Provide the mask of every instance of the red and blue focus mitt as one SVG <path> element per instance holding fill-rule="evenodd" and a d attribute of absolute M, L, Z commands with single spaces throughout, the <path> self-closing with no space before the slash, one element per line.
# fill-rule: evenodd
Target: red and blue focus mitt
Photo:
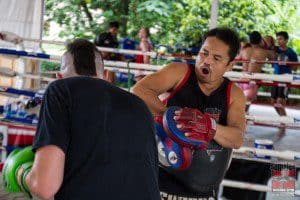
<path fill-rule="evenodd" d="M 205 149 L 214 137 L 216 132 L 216 124 L 215 120 L 208 115 L 203 113 L 197 109 L 191 108 L 182 108 L 174 106 L 175 107 L 169 107 L 165 113 L 163 119 L 163 125 L 165 131 L 172 140 L 181 145 L 189 148 L 196 149 L 194 148 L 201 149 Z"/>

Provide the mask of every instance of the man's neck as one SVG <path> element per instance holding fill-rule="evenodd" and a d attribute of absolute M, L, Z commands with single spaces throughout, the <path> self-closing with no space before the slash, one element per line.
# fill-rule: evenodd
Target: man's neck
<path fill-rule="evenodd" d="M 283 45 L 278 47 L 282 50 L 287 50 L 288 48 L 288 46 L 287 45 Z"/>
<path fill-rule="evenodd" d="M 208 96 L 213 92 L 220 87 L 224 80 L 223 76 L 220 80 L 212 82 L 213 83 L 204 83 L 198 82 L 198 84 L 204 94 Z"/>

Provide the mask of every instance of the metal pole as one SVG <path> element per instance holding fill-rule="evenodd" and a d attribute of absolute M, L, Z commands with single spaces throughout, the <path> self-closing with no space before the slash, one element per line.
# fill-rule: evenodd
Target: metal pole
<path fill-rule="evenodd" d="M 217 27 L 218 23 L 218 16 L 219 4 L 219 0 L 212 0 L 211 5 L 211 9 L 210 22 L 209 29 L 212 29 Z"/>

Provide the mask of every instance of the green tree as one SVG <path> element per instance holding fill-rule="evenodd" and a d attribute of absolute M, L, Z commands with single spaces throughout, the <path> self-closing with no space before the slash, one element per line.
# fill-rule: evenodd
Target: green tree
<path fill-rule="evenodd" d="M 169 45 L 200 46 L 202 35 L 208 30 L 210 14 L 211 1 L 189 0 L 99 0 L 63 0 L 59 1 L 55 0 L 46 0 L 46 22 L 53 21 L 64 27 L 59 36 L 64 38 L 85 37 L 91 39 L 100 32 L 105 31 L 107 22 L 115 20 L 121 22 L 120 35 L 124 37 L 136 38 L 137 33 L 140 27 L 150 27 L 157 32 L 151 36 L 152 42 Z M 299 19 L 299 13 L 300 1 L 296 0 L 237 0 L 233 1 L 229 0 L 220 0 L 218 21 L 220 26 L 226 26 L 232 28 L 238 32 L 241 37 L 245 37 L 250 31 L 257 30 L 263 34 L 274 35 L 275 32 L 282 30 L 288 31 L 291 35 L 292 40 L 291 44 L 300 52 L 299 39 L 300 33 L 296 34 L 297 29 L 300 30 Z"/>

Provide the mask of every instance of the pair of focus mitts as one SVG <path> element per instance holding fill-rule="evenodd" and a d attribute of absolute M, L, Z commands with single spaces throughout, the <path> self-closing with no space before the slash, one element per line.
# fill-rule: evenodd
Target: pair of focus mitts
<path fill-rule="evenodd" d="M 31 195 L 27 185 L 25 181 L 25 179 L 27 175 L 30 171 L 32 167 L 34 159 L 34 153 L 32 152 L 32 148 L 33 147 L 29 146 L 22 149 L 16 149 L 10 153 L 5 162 L 4 165 L 2 172 L 2 180 L 4 189 L 8 192 L 22 192 L 26 194 L 31 199 Z"/>
<path fill-rule="evenodd" d="M 195 149 L 205 150 L 212 139 L 214 138 L 216 130 L 216 124 L 215 120 L 211 118 L 208 114 L 203 114 L 198 109 L 188 108 L 182 108 L 174 106 L 168 108 L 162 117 L 155 117 L 156 136 L 159 158 L 160 163 L 164 166 L 173 168 L 181 170 L 185 170 L 191 165 L 193 153 Z"/>

